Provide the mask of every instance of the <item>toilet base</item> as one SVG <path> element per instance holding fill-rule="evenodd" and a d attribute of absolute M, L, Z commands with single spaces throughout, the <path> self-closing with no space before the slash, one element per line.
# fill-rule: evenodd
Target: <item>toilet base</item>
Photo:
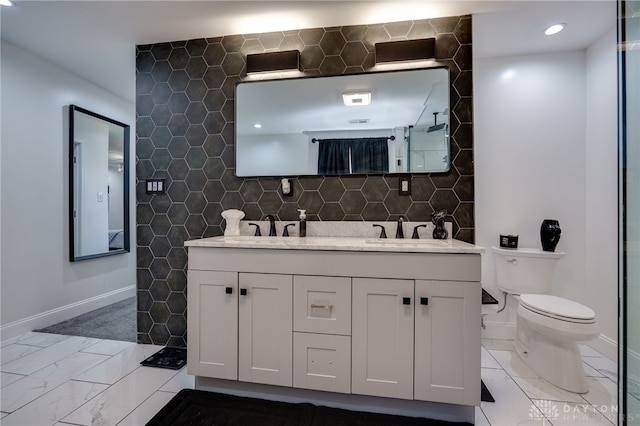
<path fill-rule="evenodd" d="M 527 326 L 519 317 L 516 325 L 517 335 L 514 344 L 516 352 L 521 359 L 536 373 L 541 377 L 554 385 L 571 392 L 578 393 L 585 393 L 589 390 L 577 341 L 572 340 L 558 339 Z"/>

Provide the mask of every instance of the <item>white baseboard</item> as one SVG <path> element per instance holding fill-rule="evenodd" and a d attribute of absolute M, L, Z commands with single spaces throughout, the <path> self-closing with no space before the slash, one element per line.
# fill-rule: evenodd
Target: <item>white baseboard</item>
<path fill-rule="evenodd" d="M 516 330 L 515 323 L 493 322 L 484 320 L 485 328 L 481 332 L 481 337 L 484 339 L 515 340 Z"/>
<path fill-rule="evenodd" d="M 27 332 L 49 326 L 100 308 L 126 299 L 136 295 L 136 286 L 132 285 L 90 298 L 57 308 L 0 326 L 0 336 L 3 341 Z"/>

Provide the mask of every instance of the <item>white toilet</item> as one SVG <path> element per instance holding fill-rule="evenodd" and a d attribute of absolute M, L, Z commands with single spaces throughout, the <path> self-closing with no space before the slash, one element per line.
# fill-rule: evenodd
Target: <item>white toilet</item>
<path fill-rule="evenodd" d="M 550 290 L 553 272 L 558 260 L 565 255 L 561 252 L 548 252 L 537 249 L 505 249 L 492 247 L 496 264 L 497 285 L 500 290 L 513 295 L 519 302 L 517 309 L 515 349 L 526 364 L 541 377 L 557 386 L 572 392 L 586 393 L 588 389 L 579 349 L 578 343 L 596 338 L 600 334 L 594 312 L 589 308 L 576 302 L 548 294 Z"/>

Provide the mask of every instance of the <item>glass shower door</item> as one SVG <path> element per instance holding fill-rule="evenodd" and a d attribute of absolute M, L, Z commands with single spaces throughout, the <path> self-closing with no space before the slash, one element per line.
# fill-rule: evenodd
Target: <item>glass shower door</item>
<path fill-rule="evenodd" d="M 620 424 L 640 425 L 640 1 L 620 1 L 619 6 L 619 112 L 620 166 L 619 185 L 620 197 L 619 221 L 620 227 L 620 255 L 619 280 L 621 287 L 620 291 L 619 386 L 619 406 Z"/>

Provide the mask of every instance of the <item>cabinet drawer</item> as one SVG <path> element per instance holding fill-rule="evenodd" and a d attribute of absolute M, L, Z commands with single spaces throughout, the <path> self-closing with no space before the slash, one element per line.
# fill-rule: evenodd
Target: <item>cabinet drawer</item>
<path fill-rule="evenodd" d="M 294 331 L 316 333 L 351 335 L 351 278 L 342 277 L 306 276 L 294 276 L 294 297 L 293 301 L 294 309 Z"/>
<path fill-rule="evenodd" d="M 351 373 L 350 369 L 351 359 L 351 338 L 347 336 L 330 335 L 294 332 L 293 343 L 294 350 L 293 387 L 344 393 L 350 393 L 350 387 Z"/>

